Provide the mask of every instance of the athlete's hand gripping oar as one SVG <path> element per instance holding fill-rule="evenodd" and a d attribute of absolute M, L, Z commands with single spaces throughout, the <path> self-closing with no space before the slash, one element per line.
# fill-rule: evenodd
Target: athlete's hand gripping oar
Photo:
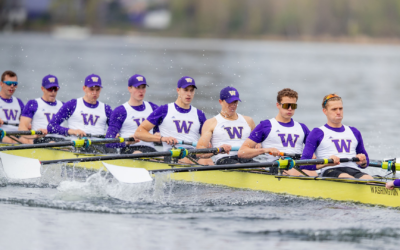
<path fill-rule="evenodd" d="M 144 182 L 152 180 L 150 175 L 155 173 L 168 172 L 179 173 L 186 172 L 207 171 L 222 170 L 243 169 L 247 169 L 265 167 L 277 167 L 283 170 L 289 169 L 295 166 L 307 165 L 328 164 L 335 162 L 331 159 L 321 159 L 299 160 L 297 161 L 289 159 L 283 160 L 282 159 L 272 162 L 253 163 L 237 164 L 233 164 L 210 166 L 204 166 L 180 168 L 153 170 L 148 171 L 142 168 L 135 168 L 123 167 L 110 164 L 103 162 L 104 166 L 112 173 L 115 178 L 121 182 L 128 183 L 137 183 Z M 358 162 L 360 159 L 353 157 L 355 158 L 341 158 L 339 162 Z"/>
<path fill-rule="evenodd" d="M 134 138 L 130 137 L 131 138 L 111 138 L 96 140 L 91 140 L 86 138 L 74 140 L 75 141 L 69 141 L 52 143 L 32 144 L 25 144 L 21 145 L 9 146 L 0 147 L 0 151 L 13 150 L 31 149 L 38 148 L 59 147 L 72 146 L 77 148 L 84 147 L 88 147 L 91 145 L 96 144 L 117 143 L 121 143 L 125 141 L 134 141 Z"/>
<path fill-rule="evenodd" d="M 41 164 L 46 165 L 50 164 L 82 162 L 111 160 L 122 159 L 147 158 L 152 157 L 169 156 L 177 158 L 182 158 L 191 153 L 218 153 L 223 152 L 223 149 L 216 148 L 206 149 L 193 149 L 189 150 L 181 148 L 182 149 L 173 149 L 168 151 L 136 154 L 112 155 L 107 156 L 85 157 L 76 158 L 45 161 L 40 162 L 39 160 L 35 159 L 11 155 L 4 153 L 0 153 L 0 158 L 7 177 L 14 179 L 27 179 L 40 177 L 40 170 Z M 100 141 L 103 143 L 108 143 L 123 142 L 125 138 L 120 138 L 116 139 L 108 139 L 93 141 L 91 143 L 96 143 Z M 91 141 L 90 140 L 76 140 L 82 145 L 82 141 Z M 133 138 L 129 138 L 125 140 L 133 141 Z M 48 143 L 53 145 L 58 143 Z M 37 145 L 29 145 L 33 147 Z M 12 148 L 16 148 L 21 146 L 18 146 Z"/>

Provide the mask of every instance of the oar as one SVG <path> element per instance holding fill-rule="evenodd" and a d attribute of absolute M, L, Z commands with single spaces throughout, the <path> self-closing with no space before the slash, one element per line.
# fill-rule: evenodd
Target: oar
<path fill-rule="evenodd" d="M 400 163 L 396 163 L 396 161 L 390 161 L 384 162 L 386 161 L 381 162 L 371 161 L 369 163 L 369 167 L 381 168 L 382 169 L 393 172 L 393 174 L 396 174 L 396 171 L 400 170 Z"/>
<path fill-rule="evenodd" d="M 134 141 L 134 138 L 130 137 L 131 138 L 123 138 L 119 137 L 121 138 L 110 138 L 97 140 L 81 139 L 70 141 L 52 143 L 32 144 L 25 144 L 21 145 L 9 146 L 0 147 L 0 151 L 13 150 L 31 149 L 38 148 L 59 147 L 72 146 L 78 148 L 82 147 L 86 147 L 86 148 L 93 144 L 117 143 L 122 143 L 125 141 Z"/>
<path fill-rule="evenodd" d="M 301 158 L 301 154 L 290 153 L 280 152 L 280 155 L 283 156 L 294 158 Z M 179 140 L 178 143 L 179 144 L 189 145 L 195 147 L 197 146 L 197 142 L 189 142 L 181 140 Z M 238 146 L 236 146 L 231 148 L 231 151 L 239 151 L 240 147 Z"/>
<path fill-rule="evenodd" d="M 17 126 L 18 128 L 19 124 L 20 123 L 9 123 L 8 121 L 4 121 L 3 124 L 4 125 Z"/>
<path fill-rule="evenodd" d="M 121 182 L 128 183 L 138 183 L 142 182 L 151 181 L 152 179 L 150 175 L 153 174 L 165 172 L 180 173 L 185 172 L 208 171 L 220 170 L 243 169 L 247 169 L 265 167 L 277 167 L 285 170 L 291 167 L 306 165 L 326 164 L 333 163 L 333 159 L 320 159 L 298 160 L 297 161 L 289 159 L 281 160 L 270 162 L 255 163 L 235 164 L 220 165 L 208 166 L 202 166 L 182 168 L 164 169 L 147 171 L 146 169 L 141 168 L 137 168 L 123 167 L 110 164 L 103 162 L 103 165 L 112 173 L 115 178 Z M 353 158 L 341 158 L 339 162 L 357 162 L 360 160 L 355 157 Z"/>
<path fill-rule="evenodd" d="M 50 164 L 82 162 L 111 160 L 122 159 L 146 158 L 153 157 L 170 156 L 176 158 L 182 158 L 191 153 L 216 153 L 223 152 L 223 148 L 195 149 L 189 150 L 182 148 L 161 152 L 157 152 L 134 154 L 112 155 L 104 156 L 88 157 L 42 161 L 30 158 L 11 155 L 3 153 L 0 153 L 0 159 L 7 177 L 14 179 L 27 179 L 41 177 L 40 172 L 41 164 L 46 165 Z M 104 139 L 106 140 L 93 141 L 90 143 L 96 143 L 100 141 L 103 143 L 107 143 L 124 142 L 122 141 L 116 141 L 120 139 Z M 22 146 L 15 146 L 14 148 L 19 148 Z M 133 138 L 128 138 L 128 140 L 133 140 Z M 77 140 L 82 145 L 81 140 Z M 58 143 L 48 143 L 53 145 Z"/>
<path fill-rule="evenodd" d="M 0 128 L 0 139 L 2 139 L 6 136 L 19 135 L 41 135 L 43 134 L 42 131 L 29 130 L 25 131 L 4 131 L 4 130 Z M 105 135 L 95 135 L 88 133 L 87 133 L 85 137 L 90 138 L 105 138 Z"/>

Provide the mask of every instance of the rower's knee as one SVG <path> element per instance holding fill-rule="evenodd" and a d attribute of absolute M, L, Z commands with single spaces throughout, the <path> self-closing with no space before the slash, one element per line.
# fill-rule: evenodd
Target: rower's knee
<path fill-rule="evenodd" d="M 338 178 L 355 178 L 355 177 L 350 175 L 346 173 L 343 173 L 339 175 Z"/>
<path fill-rule="evenodd" d="M 360 177 L 360 179 L 369 180 L 374 180 L 374 178 L 372 176 L 368 175 L 362 175 L 364 176 Z"/>

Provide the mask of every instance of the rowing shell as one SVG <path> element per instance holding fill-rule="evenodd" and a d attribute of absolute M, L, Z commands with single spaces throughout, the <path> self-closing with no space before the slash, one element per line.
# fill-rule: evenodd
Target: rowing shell
<path fill-rule="evenodd" d="M 400 197 L 398 188 L 391 190 L 386 189 L 383 182 L 376 181 L 370 182 L 360 180 L 313 177 L 301 177 L 272 175 L 262 170 L 256 170 L 251 170 L 209 171 L 200 172 L 174 173 L 169 174 L 170 178 L 174 180 L 224 186 L 228 187 L 270 192 L 316 198 L 333 199 L 331 200 L 358 202 L 368 204 L 381 205 L 393 207 L 400 207 Z M 93 156 L 93 154 L 79 154 L 69 151 L 53 149 L 26 149 L 28 150 L 8 151 L 4 152 L 13 155 L 26 157 L 43 160 L 52 160 Z M 114 160 L 104 161 L 108 164 L 125 167 L 142 168 L 149 170 L 182 167 L 188 167 L 188 165 L 174 165 L 146 160 L 139 160 L 125 159 L 123 160 Z M 73 164 L 74 167 L 97 171 L 105 170 L 103 162 L 78 162 Z"/>

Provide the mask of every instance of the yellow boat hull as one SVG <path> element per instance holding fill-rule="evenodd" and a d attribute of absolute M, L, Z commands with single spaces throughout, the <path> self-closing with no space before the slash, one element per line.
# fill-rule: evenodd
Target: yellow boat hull
<path fill-rule="evenodd" d="M 320 179 L 279 176 L 270 175 L 260 171 L 205 171 L 203 172 L 173 173 L 169 176 L 175 180 L 225 186 L 235 188 L 255 190 L 317 198 L 331 199 L 341 201 L 347 201 L 394 207 L 400 207 L 400 202 L 399 189 L 390 190 L 386 189 L 382 183 L 377 182 L 373 184 L 355 180 Z M 43 160 L 41 161 L 93 156 L 79 154 L 67 151 L 51 149 L 27 149 L 29 150 L 7 151 L 4 153 Z M 150 170 L 173 168 L 166 163 L 138 160 L 126 160 L 110 160 L 104 162 L 120 166 L 139 168 L 143 168 Z M 78 162 L 73 166 L 96 171 L 102 169 L 106 170 L 101 162 Z"/>

